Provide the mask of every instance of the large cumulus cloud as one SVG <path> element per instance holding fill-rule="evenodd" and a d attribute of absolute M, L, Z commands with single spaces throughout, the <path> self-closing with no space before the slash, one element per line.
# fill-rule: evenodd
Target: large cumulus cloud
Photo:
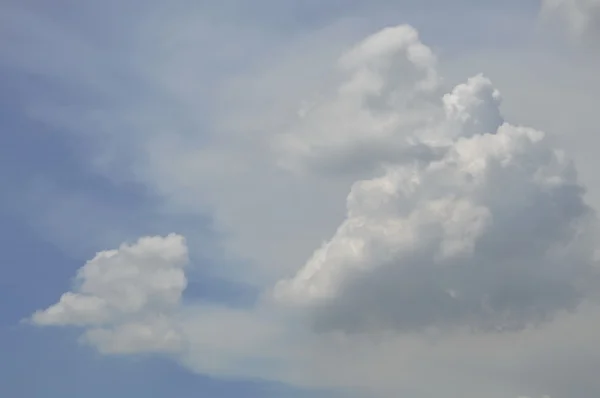
<path fill-rule="evenodd" d="M 560 311 L 575 308 L 593 286 L 595 275 L 593 244 L 595 217 L 582 198 L 584 190 L 578 181 L 574 166 L 562 151 L 554 149 L 543 132 L 505 122 L 500 112 L 501 95 L 483 75 L 476 75 L 443 96 L 439 111 L 433 111 L 422 128 L 408 132 L 402 129 L 390 129 L 390 142 L 402 142 L 409 136 L 415 148 L 426 147 L 443 155 L 424 161 L 397 161 L 384 156 L 377 159 L 384 171 L 380 176 L 355 182 L 347 199 L 347 217 L 330 240 L 318 249 L 294 277 L 280 282 L 273 291 L 277 299 L 309 307 L 314 311 L 316 326 L 323 330 L 339 329 L 350 331 L 393 329 L 408 331 L 445 327 L 469 327 L 477 329 L 514 329 L 547 319 Z M 407 111 L 389 106 L 384 117 L 402 119 Z"/>

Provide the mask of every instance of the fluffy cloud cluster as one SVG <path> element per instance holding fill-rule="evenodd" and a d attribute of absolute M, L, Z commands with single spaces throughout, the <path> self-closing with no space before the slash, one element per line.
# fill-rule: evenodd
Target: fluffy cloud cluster
<path fill-rule="evenodd" d="M 569 32 L 573 37 L 587 41 L 588 39 L 595 44 L 594 38 L 597 40 L 600 34 L 600 0 L 542 0 L 542 16 L 549 18 L 556 18 L 561 22 L 565 24 Z"/>
<path fill-rule="evenodd" d="M 423 119 L 423 127 L 409 132 L 398 127 L 407 114 L 406 108 L 390 106 L 378 111 L 380 120 L 399 120 L 389 131 L 388 142 L 412 142 L 415 146 L 405 148 L 413 161 L 398 161 L 384 156 L 376 159 L 384 170 L 380 176 L 355 182 L 347 199 L 347 216 L 332 238 L 317 250 L 296 276 L 277 285 L 274 292 L 277 300 L 308 306 L 315 312 L 317 328 L 328 330 L 357 331 L 391 329 L 406 331 L 445 327 L 468 327 L 478 329 L 515 329 L 548 319 L 558 311 L 573 309 L 587 293 L 587 282 L 595 273 L 593 255 L 593 215 L 582 199 L 583 191 L 572 164 L 561 151 L 553 149 L 542 131 L 506 123 L 500 113 L 500 95 L 487 78 L 477 75 L 443 96 L 440 108 L 441 118 L 434 112 Z M 378 33 L 358 47 L 362 56 L 373 57 L 376 65 L 393 65 L 396 53 L 379 51 L 390 48 L 404 36 L 422 54 L 429 54 L 410 29 L 397 28 Z M 374 82 L 370 100 L 356 101 L 361 113 L 372 114 L 371 103 L 388 100 L 384 87 L 395 87 L 394 74 L 381 73 L 364 80 Z M 360 130 L 364 137 L 378 138 L 378 126 L 365 124 Z M 442 155 L 425 161 L 418 154 L 422 146 Z M 352 114 L 338 116 L 341 134 Z M 414 78 L 415 88 L 424 81 Z"/>
<path fill-rule="evenodd" d="M 74 291 L 63 294 L 57 303 L 42 311 L 38 311 L 31 317 L 34 323 L 40 325 L 78 326 L 85 328 L 83 339 L 97 347 L 100 351 L 124 353 L 133 352 L 168 352 L 180 349 L 182 342 L 181 336 L 176 326 L 177 322 L 174 316 L 187 283 L 183 268 L 188 263 L 188 251 L 183 237 L 174 234 L 163 237 L 142 237 L 134 244 L 122 244 L 118 249 L 99 252 L 95 257 L 87 262 L 77 273 Z"/>
<path fill-rule="evenodd" d="M 436 58 L 430 49 L 420 42 L 418 32 L 410 26 L 403 25 L 388 28 L 363 40 L 339 59 L 337 67 L 342 80 L 340 84 L 312 101 L 307 102 L 298 112 L 298 118 L 290 122 L 287 131 L 276 138 L 274 146 L 279 151 L 283 165 L 297 171 L 327 172 L 359 172 L 370 171 L 383 160 L 397 161 L 406 158 L 413 161 L 414 157 L 428 159 L 434 155 L 429 147 L 418 146 L 412 137 L 424 127 L 431 117 L 435 117 L 435 106 L 440 80 L 436 70 Z"/>

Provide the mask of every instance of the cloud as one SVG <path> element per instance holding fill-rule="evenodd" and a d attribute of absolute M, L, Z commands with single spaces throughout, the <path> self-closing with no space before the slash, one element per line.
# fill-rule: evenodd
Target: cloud
<path fill-rule="evenodd" d="M 554 20 L 564 25 L 571 37 L 589 43 L 594 44 L 600 34 L 600 1 L 596 0 L 542 0 L 542 17 L 547 20 Z"/>
<path fill-rule="evenodd" d="M 429 328 L 468 327 L 480 330 L 497 329 L 517 329 L 552 318 L 558 311 L 574 309 L 589 294 L 587 282 L 597 278 L 594 255 L 594 214 L 583 201 L 583 188 L 578 181 L 574 167 L 562 151 L 553 148 L 541 131 L 504 122 L 499 110 L 500 96 L 487 78 L 478 74 L 443 97 L 444 120 L 430 127 L 420 139 L 423 145 L 447 148 L 441 159 L 423 163 L 387 163 L 382 176 L 355 182 L 347 199 L 347 217 L 329 241 L 316 251 L 296 276 L 277 285 L 274 294 L 278 300 L 309 306 L 315 313 L 317 328 L 322 330 L 379 331 L 391 328 L 402 331 L 421 331 Z"/>
<path fill-rule="evenodd" d="M 118 149 L 129 161 L 112 166 L 120 179 L 135 179 L 163 197 L 170 212 L 185 215 L 211 211 L 226 239 L 225 252 L 247 259 L 229 277 L 254 276 L 268 289 L 270 281 L 304 266 L 297 275 L 275 288 L 283 303 L 261 302 L 244 310 L 180 300 L 185 287 L 185 256 L 167 259 L 158 253 L 171 252 L 166 244 L 143 261 L 131 254 L 118 265 L 108 260 L 97 266 L 114 276 L 95 281 L 93 291 L 82 291 L 87 275 L 55 305 L 32 316 L 38 324 L 83 327 L 82 340 L 106 354 L 162 352 L 195 372 L 228 377 L 255 377 L 307 387 L 327 387 L 366 396 L 453 396 L 503 398 L 520 396 L 585 397 L 600 388 L 590 369 L 597 369 L 600 353 L 594 350 L 599 319 L 597 307 L 587 302 L 592 273 L 593 215 L 580 199 L 583 193 L 572 165 L 543 132 L 507 123 L 500 110 L 501 96 L 488 79 L 477 74 L 445 95 L 433 52 L 422 44 L 415 29 L 405 25 L 385 29 L 356 43 L 335 60 L 332 75 L 314 73 L 316 48 L 334 59 L 340 47 L 321 31 L 301 48 L 289 45 L 293 67 L 261 79 L 250 73 L 251 87 L 233 84 L 229 94 L 248 97 L 257 104 L 247 110 L 255 124 L 242 117 L 235 105 L 218 109 L 216 120 L 199 120 L 200 98 L 213 98 L 202 90 L 207 75 L 197 67 L 211 56 L 184 40 L 164 46 L 185 58 L 161 56 L 145 59 L 151 67 L 130 71 L 132 75 L 151 76 L 150 98 L 127 98 L 100 112 L 44 113 L 65 121 Z M 173 20 L 161 17 L 169 29 L 156 28 L 156 36 L 185 38 L 198 33 L 193 27 L 203 25 L 193 16 Z M 122 269 L 155 276 L 168 269 L 181 276 L 168 292 L 147 286 L 146 278 L 119 276 Z M 245 47 L 246 43 L 213 33 L 202 36 Z M 277 121 L 276 128 L 261 119 L 260 109 Z M 123 245 L 116 253 L 129 251 L 141 243 Z M 155 237 L 182 249 L 176 239 Z M 105 128 L 126 138 L 116 142 Z M 471 334 L 468 327 L 485 329 L 487 333 Z M 309 95 L 322 82 L 322 95 Z M 288 303 L 301 304 L 298 311 L 289 311 Z M 322 239 L 326 243 L 305 261 Z M 145 265 L 161 263 L 160 272 Z M 128 297 L 115 303 L 113 297 Z M 502 333 L 508 327 L 517 333 Z"/>
<path fill-rule="evenodd" d="M 290 121 L 291 125 L 287 131 L 276 138 L 275 146 L 283 165 L 297 171 L 354 173 L 372 171 L 383 159 L 396 160 L 406 157 L 411 161 L 413 157 L 427 159 L 435 155 L 426 147 L 415 148 L 411 140 L 414 133 L 424 126 L 431 115 L 432 103 L 439 85 L 439 79 L 435 68 L 436 58 L 428 47 L 422 44 L 416 30 L 410 26 L 402 25 L 387 28 L 366 38 L 341 56 L 338 61 L 338 72 L 343 77 L 339 84 L 299 110 L 297 119 Z"/>
<path fill-rule="evenodd" d="M 260 308 L 245 310 L 234 309 L 223 305 L 192 302 L 184 306 L 182 296 L 187 286 L 185 271 L 188 265 L 188 248 L 184 237 L 175 233 L 164 236 L 151 236 L 139 238 L 134 244 L 122 243 L 118 249 L 99 252 L 78 270 L 72 291 L 62 294 L 57 303 L 45 309 L 36 311 L 28 321 L 40 327 L 47 326 L 76 327 L 83 330 L 80 341 L 107 355 L 121 355 L 151 353 L 168 355 L 194 371 L 220 376 L 227 375 L 267 378 L 277 380 L 279 372 L 285 372 L 288 367 L 283 359 L 291 351 L 283 346 L 278 350 L 271 349 L 282 337 L 283 326 L 274 322 L 273 317 Z M 252 360 L 266 364 L 249 369 L 246 364 Z"/>
<path fill-rule="evenodd" d="M 174 314 L 178 307 L 187 282 L 183 269 L 188 261 L 188 251 L 183 236 L 171 234 L 164 237 L 143 237 L 133 244 L 122 244 L 118 249 L 100 252 L 80 269 L 76 276 L 74 290 L 63 294 L 57 303 L 44 310 L 36 311 L 31 318 L 32 323 L 42 326 L 76 326 L 85 328 L 83 340 L 95 346 L 102 352 L 123 353 L 155 351 L 162 352 L 176 351 L 181 348 L 181 336 L 177 330 Z"/>

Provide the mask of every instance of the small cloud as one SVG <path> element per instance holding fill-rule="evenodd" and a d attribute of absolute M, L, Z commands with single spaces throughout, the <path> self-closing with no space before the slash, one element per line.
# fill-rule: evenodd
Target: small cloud
<path fill-rule="evenodd" d="M 179 348 L 181 341 L 173 316 L 178 308 L 182 294 L 188 282 L 183 270 L 188 261 L 188 251 L 183 237 L 175 234 L 165 236 L 143 237 L 133 244 L 122 244 L 118 249 L 99 252 L 78 271 L 73 291 L 64 293 L 57 303 L 44 310 L 36 311 L 31 318 L 32 323 L 41 326 L 77 326 L 85 329 L 82 339 L 98 348 L 101 352 L 124 353 L 151 351 L 172 351 Z"/>

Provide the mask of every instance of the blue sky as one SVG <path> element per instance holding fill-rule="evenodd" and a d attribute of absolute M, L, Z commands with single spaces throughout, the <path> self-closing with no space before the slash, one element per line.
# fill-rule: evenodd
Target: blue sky
<path fill-rule="evenodd" d="M 0 395 L 19 397 L 163 397 L 186 394 L 220 397 L 457 396 L 580 398 L 600 388 L 589 372 L 600 360 L 588 331 L 600 324 L 596 284 L 580 289 L 579 280 L 595 281 L 597 264 L 594 210 L 600 199 L 595 148 L 599 56 L 592 44 L 600 26 L 600 4 L 594 0 L 530 1 L 354 1 L 122 1 L 31 1 L 6 1 L 0 7 L 0 226 L 3 276 L 0 281 Z M 468 334 L 462 329 L 507 321 L 517 330 Z M 473 190 L 453 177 L 467 171 L 481 186 Z M 497 156 L 507 156 L 496 174 L 479 164 L 493 164 Z M 543 143 L 521 124 L 544 131 Z M 439 176 L 421 163 L 444 165 Z M 430 150 L 432 160 L 417 150 L 416 142 Z M 502 138 L 484 144 L 486 132 Z M 563 161 L 559 149 L 566 151 L 573 162 Z M 538 333 L 529 327 L 542 319 Z M 568 387 L 574 379 L 582 388 Z"/>
<path fill-rule="evenodd" d="M 168 397 L 177 394 L 217 396 L 277 397 L 281 396 L 300 397 L 306 395 L 273 383 L 241 381 L 223 381 L 192 373 L 167 360 L 157 359 L 133 360 L 102 357 L 77 343 L 77 333 L 53 330 L 37 330 L 19 322 L 35 309 L 51 302 L 67 288 L 75 271 L 96 248 L 83 246 L 72 252 L 64 249 L 61 236 L 56 240 L 37 217 L 45 217 L 52 209 L 44 209 L 44 199 L 31 190 L 37 181 L 56 185 L 57 189 L 72 193 L 82 193 L 103 203 L 104 215 L 86 214 L 98 209 L 70 209 L 69 215 L 84 223 L 80 227 L 94 234 L 97 227 L 92 224 L 97 217 L 106 217 L 127 224 L 123 216 L 134 208 L 137 214 L 130 214 L 133 223 L 149 215 L 139 208 L 153 200 L 135 187 L 119 187 L 90 170 L 80 156 L 81 145 L 58 131 L 31 120 L 23 109 L 29 86 L 36 86 L 36 78 L 12 70 L 1 75 L 6 79 L 2 102 L 2 180 L 6 188 L 2 200 L 1 224 L 5 274 L 0 289 L 2 350 L 0 395 L 23 397 L 81 397 L 129 396 Z M 233 287 L 217 278 L 208 281 L 204 278 L 191 286 L 199 294 L 242 304 L 253 297 L 252 290 L 243 286 Z M 53 98 L 52 90 L 46 94 Z"/>
<path fill-rule="evenodd" d="M 20 323 L 31 311 L 52 301 L 68 287 L 74 272 L 91 252 L 89 247 L 71 253 L 60 248 L 36 218 L 42 216 L 48 210 L 36 208 L 44 202 L 44 198 L 32 197 L 31 187 L 38 181 L 48 181 L 69 192 L 83 192 L 106 203 L 106 217 L 122 219 L 124 212 L 145 204 L 147 200 L 141 190 L 134 187 L 118 187 L 90 170 L 80 156 L 80 145 L 62 133 L 31 120 L 22 108 L 27 99 L 27 86 L 31 85 L 30 77 L 13 70 L 2 74 L 5 88 L 2 101 L 2 179 L 6 189 L 2 199 L 2 248 L 5 256 L 4 267 L 5 274 L 0 291 L 2 306 L 0 313 L 3 358 L 1 362 L 0 391 L 2 395 L 25 397 L 53 396 L 70 397 L 140 396 L 165 397 L 175 394 L 207 394 L 213 396 L 239 396 L 260 397 L 281 395 L 302 396 L 275 384 L 255 382 L 221 381 L 191 373 L 166 360 L 157 359 L 135 360 L 102 357 L 77 343 L 77 333 L 53 330 L 39 330 Z M 216 279 L 212 283 L 204 281 L 198 289 L 204 294 L 234 301 L 249 295 L 248 290 L 241 287 L 234 289 Z M 94 216 L 87 222 L 84 214 L 73 214 L 85 223 L 93 222 Z M 93 224 L 83 228 L 94 230 Z"/>

